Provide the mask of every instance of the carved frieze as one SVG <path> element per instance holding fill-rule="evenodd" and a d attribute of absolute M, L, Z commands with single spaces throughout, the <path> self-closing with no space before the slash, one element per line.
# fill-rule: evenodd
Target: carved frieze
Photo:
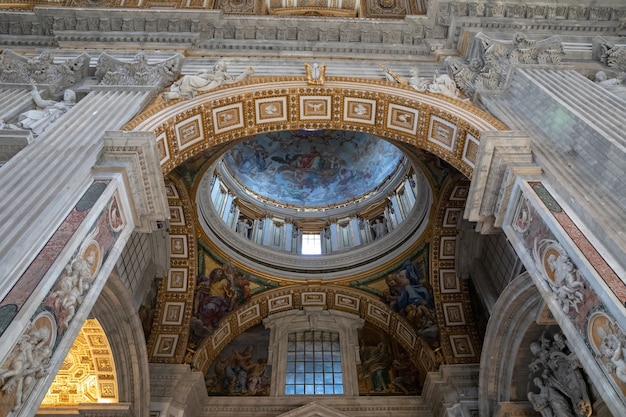
<path fill-rule="evenodd" d="M 163 87 L 173 82 L 179 73 L 182 66 L 183 59 L 182 55 L 177 54 L 165 60 L 155 64 L 149 64 L 145 55 L 142 53 L 137 54 L 131 61 L 123 61 L 113 57 L 103 52 L 99 59 L 95 76 L 100 81 L 100 85 L 116 86 L 154 86 Z"/>
<path fill-rule="evenodd" d="M 260 13 L 262 9 L 262 2 L 254 0 L 218 0 L 217 5 L 217 9 L 221 10 L 225 13 L 232 14 L 253 14 Z"/>
<path fill-rule="evenodd" d="M 560 36 L 554 36 L 541 40 L 531 40 L 521 33 L 515 33 L 512 43 L 493 39 L 482 33 L 478 33 L 473 41 L 477 43 L 477 54 L 469 58 L 468 62 L 455 58 L 447 58 L 446 63 L 449 74 L 453 77 L 457 84 L 468 96 L 472 97 L 477 91 L 503 89 L 511 66 L 519 64 L 559 65 L 564 54 L 562 42 Z"/>
<path fill-rule="evenodd" d="M 406 0 L 367 0 L 362 3 L 364 17 L 377 18 L 397 18 L 402 17 L 408 14 L 408 6 Z"/>
<path fill-rule="evenodd" d="M 616 45 L 600 37 L 593 41 L 597 50 L 598 58 L 600 62 L 617 71 L 626 71 L 626 47 Z"/>
<path fill-rule="evenodd" d="M 0 83 L 39 84 L 48 84 L 54 86 L 55 92 L 73 85 L 86 76 L 89 68 L 89 55 L 84 53 L 75 58 L 69 59 L 59 64 L 53 64 L 53 57 L 49 51 L 44 51 L 38 56 L 30 58 L 25 57 L 18 54 L 9 49 L 5 49 L 0 58 Z"/>

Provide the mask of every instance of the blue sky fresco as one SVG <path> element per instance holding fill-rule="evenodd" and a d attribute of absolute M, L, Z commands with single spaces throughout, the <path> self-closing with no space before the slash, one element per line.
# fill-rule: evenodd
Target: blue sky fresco
<path fill-rule="evenodd" d="M 259 135 L 238 144 L 225 153 L 224 160 L 227 167 L 250 190 L 267 198 L 289 204 L 300 206 L 315 207 L 340 203 L 362 195 L 372 190 L 393 172 L 402 157 L 402 152 L 392 144 L 365 132 L 329 131 L 289 131 L 275 132 Z"/>

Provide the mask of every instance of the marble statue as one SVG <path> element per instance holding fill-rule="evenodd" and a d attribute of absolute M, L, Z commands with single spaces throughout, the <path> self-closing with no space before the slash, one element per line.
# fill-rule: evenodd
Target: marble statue
<path fill-rule="evenodd" d="M 44 100 L 34 84 L 31 93 L 33 100 L 38 108 L 24 112 L 18 118 L 18 126 L 32 131 L 34 136 L 40 135 L 48 127 L 69 110 L 76 104 L 76 95 L 74 91 L 70 90 L 65 91 L 62 101 Z"/>
<path fill-rule="evenodd" d="M 578 310 L 578 305 L 583 299 L 583 291 L 585 287 L 584 281 L 580 277 L 578 272 L 571 262 L 567 254 L 562 253 L 557 256 L 553 254 L 549 255 L 547 260 L 549 267 L 554 271 L 554 276 L 553 289 L 562 303 L 562 309 L 566 314 L 571 306 L 577 312 Z"/>
<path fill-rule="evenodd" d="M 325 63 L 321 65 L 317 63 L 310 64 L 306 63 L 304 64 L 307 78 L 307 83 L 310 85 L 323 85 L 325 77 L 326 65 Z"/>
<path fill-rule="evenodd" d="M 170 91 L 163 93 L 163 98 L 165 101 L 179 98 L 190 99 L 194 97 L 200 92 L 208 91 L 225 84 L 230 84 L 249 79 L 253 73 L 252 67 L 248 67 L 243 73 L 236 77 L 227 74 L 227 67 L 224 60 L 219 60 L 214 66 L 212 70 L 207 70 L 199 72 L 194 75 L 186 75 L 171 85 Z"/>
<path fill-rule="evenodd" d="M 595 75 L 595 82 L 600 85 L 604 86 L 608 86 L 620 84 L 621 83 L 619 79 L 615 78 L 608 78 L 606 72 L 604 71 L 598 71 Z"/>
<path fill-rule="evenodd" d="M 50 338 L 50 331 L 47 327 L 35 328 L 31 328 L 19 338 L 16 346 L 2 368 L 0 368 L 0 389 L 6 393 L 14 393 L 15 399 L 13 410 L 16 410 L 21 407 L 25 395 L 33 384 L 37 380 L 45 376 L 50 365 L 49 361 L 52 354 Z"/>
<path fill-rule="evenodd" d="M 462 99 L 460 91 L 457 86 L 454 80 L 447 74 L 443 74 L 439 75 L 435 75 L 432 83 L 428 84 L 427 90 L 432 93 L 439 94 L 455 99 L 466 100 L 468 99 Z"/>
<path fill-rule="evenodd" d="M 240 218 L 237 223 L 236 227 L 237 233 L 239 233 L 242 237 L 247 238 L 248 238 L 248 234 L 252 227 L 248 222 L 248 221 L 242 218 Z"/>
<path fill-rule="evenodd" d="M 380 66 L 383 70 L 385 74 L 385 78 L 390 82 L 398 83 L 403 84 L 408 84 L 407 80 L 388 68 L 383 64 L 380 64 Z"/>
<path fill-rule="evenodd" d="M 596 330 L 601 340 L 601 344 L 599 347 L 601 357 L 610 372 L 614 372 L 616 377 L 625 384 L 626 382 L 626 362 L 624 354 L 624 345 L 626 345 L 626 338 L 615 324 L 611 324 L 606 328 L 601 326 Z"/>
<path fill-rule="evenodd" d="M 413 68 L 409 71 L 410 75 L 408 79 L 401 76 L 385 66 L 384 64 L 379 64 L 385 73 L 385 77 L 388 81 L 410 86 L 416 90 L 416 91 L 423 92 L 427 91 L 435 94 L 439 94 L 456 99 L 467 101 L 461 97 L 461 93 L 455 82 L 449 75 L 445 74 L 439 75 L 438 73 L 434 76 L 432 81 L 419 76 L 419 68 Z"/>
<path fill-rule="evenodd" d="M 419 92 L 423 92 L 427 90 L 430 83 L 428 79 L 423 78 L 419 76 L 419 68 L 412 68 L 409 72 L 410 76 L 407 81 L 409 85 Z"/>
<path fill-rule="evenodd" d="M 611 359 L 612 363 L 614 364 L 615 368 L 616 377 L 625 384 L 626 382 L 626 363 L 623 351 L 624 347 L 620 342 L 615 350 Z"/>
<path fill-rule="evenodd" d="M 6 123 L 4 120 L 0 119 L 0 130 L 22 130 L 20 127 L 14 124 L 10 123 Z"/>
<path fill-rule="evenodd" d="M 575 417 L 570 408 L 568 399 L 558 390 L 553 386 L 549 384 L 545 384 L 541 378 L 535 377 L 533 381 L 536 386 L 540 389 L 540 393 L 528 392 L 528 400 L 532 403 L 535 410 L 541 413 L 542 417 Z"/>
<path fill-rule="evenodd" d="M 551 339 L 542 334 L 541 339 L 530 344 L 530 349 L 534 357 L 529 366 L 535 388 L 539 388 L 539 392 L 529 391 L 527 395 L 535 410 L 541 413 L 542 417 L 590 417 L 592 413 L 591 404 L 586 383 L 581 371 L 582 365 L 575 354 L 570 348 L 564 336 L 560 333 L 556 333 Z"/>
<path fill-rule="evenodd" d="M 387 234 L 387 223 L 386 219 L 383 221 L 379 220 L 381 219 L 377 219 L 371 224 L 371 228 L 375 235 L 374 239 L 377 239 L 381 238 L 385 235 Z"/>

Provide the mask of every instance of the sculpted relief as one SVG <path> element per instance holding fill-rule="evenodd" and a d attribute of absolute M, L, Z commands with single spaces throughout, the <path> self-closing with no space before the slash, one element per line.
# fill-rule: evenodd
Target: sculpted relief
<path fill-rule="evenodd" d="M 19 338 L 16 345 L 7 359 L 0 368 L 0 412 L 6 416 L 10 410 L 18 410 L 24 403 L 35 383 L 46 375 L 50 366 L 50 360 L 56 339 L 56 330 L 53 317 L 48 312 L 41 312 L 33 321 Z"/>
<path fill-rule="evenodd" d="M 450 75 L 467 96 L 472 97 L 478 90 L 497 90 L 503 88 L 511 66 L 521 64 L 559 65 L 564 54 L 561 37 L 555 36 L 540 40 L 529 39 L 523 33 L 515 33 L 511 43 L 493 39 L 482 33 L 478 33 L 475 37 L 475 41 L 478 45 L 478 54 L 466 62 L 458 58 L 446 58 L 446 64 Z"/>
<path fill-rule="evenodd" d="M 557 333 L 550 337 L 544 333 L 538 342 L 531 342 L 530 349 L 534 358 L 529 366 L 534 386 L 528 394 L 528 398 L 536 410 L 540 412 L 543 417 L 590 417 L 592 410 L 586 383 L 582 373 L 582 366 L 575 354 L 571 351 L 563 334 Z"/>
<path fill-rule="evenodd" d="M 21 114 L 18 118 L 17 126 L 21 128 L 28 129 L 32 131 L 35 137 L 40 135 L 46 129 L 76 104 L 76 95 L 74 91 L 68 89 L 64 93 L 63 100 L 59 101 L 43 99 L 35 85 L 33 85 L 31 93 L 33 100 L 37 107 L 36 109 L 29 110 Z"/>

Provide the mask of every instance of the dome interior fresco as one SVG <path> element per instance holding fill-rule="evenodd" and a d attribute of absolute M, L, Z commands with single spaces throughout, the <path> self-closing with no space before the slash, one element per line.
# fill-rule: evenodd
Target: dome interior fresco
<path fill-rule="evenodd" d="M 238 144 L 226 152 L 223 159 L 228 169 L 244 188 L 266 199 L 288 205 L 310 207 L 329 206 L 346 202 L 361 197 L 373 191 L 393 174 L 402 158 L 402 152 L 392 144 L 367 133 L 343 131 L 285 131 L 259 135 Z"/>

